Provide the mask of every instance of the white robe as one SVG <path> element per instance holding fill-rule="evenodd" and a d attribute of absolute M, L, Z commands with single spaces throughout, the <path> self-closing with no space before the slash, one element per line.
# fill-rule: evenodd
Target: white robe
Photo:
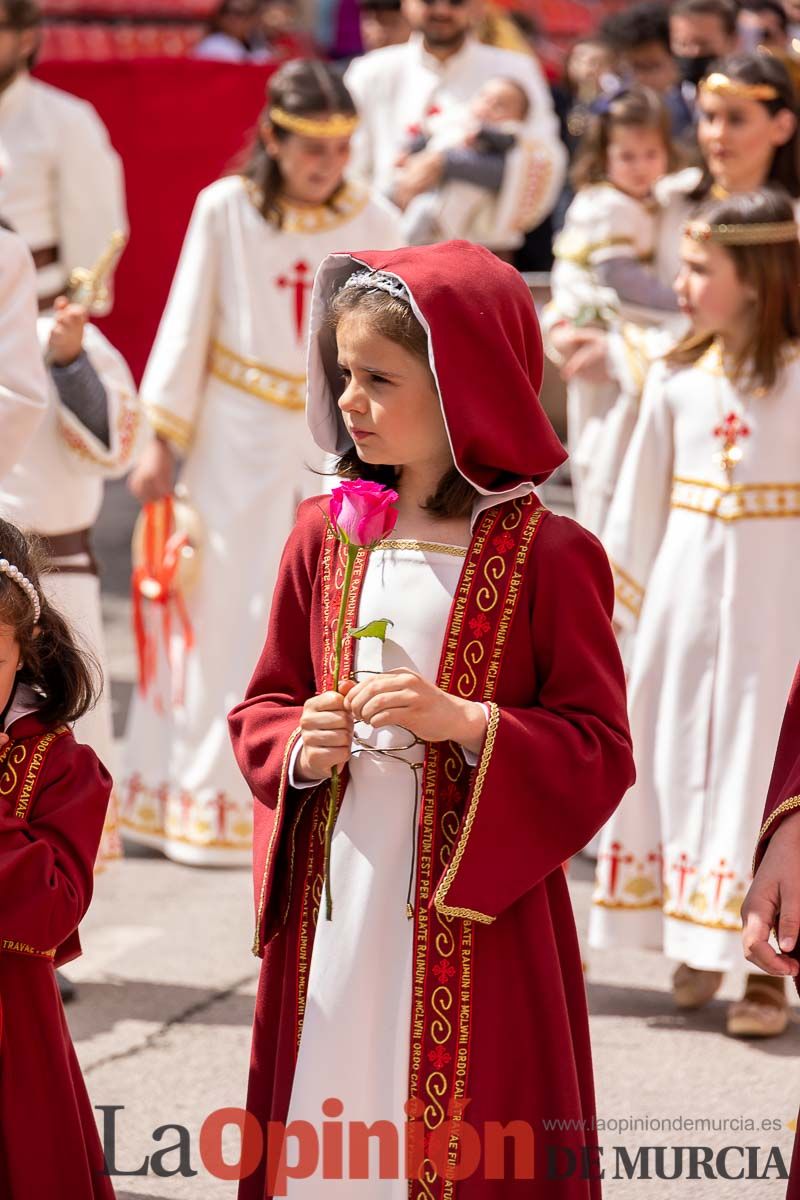
<path fill-rule="evenodd" d="M 107 392 L 109 411 L 110 446 L 104 446 L 61 401 L 49 373 L 46 416 L 24 454 L 11 470 L 0 477 L 0 515 L 23 528 L 47 537 L 91 528 L 96 521 L 102 504 L 105 480 L 119 477 L 128 470 L 135 450 L 139 423 L 139 409 L 134 382 L 123 358 L 96 327 L 87 324 L 84 333 L 84 347 Z M 93 573 L 51 572 L 42 581 L 48 598 L 62 613 L 101 667 L 105 686 L 98 704 L 75 724 L 76 737 L 90 746 L 116 778 L 108 669 L 104 643 L 99 579 Z M 100 863 L 119 855 L 118 804 L 113 792 L 98 857 Z M 51 317 L 41 317 L 38 322 L 37 357 L 42 364 L 53 322 Z M 74 566 L 87 565 L 84 557 L 79 555 L 57 561 Z"/>
<path fill-rule="evenodd" d="M 800 564 L 793 550 L 800 532 L 800 348 L 796 346 L 773 391 L 762 397 L 736 392 L 721 371 L 719 356 L 712 350 L 692 369 L 671 369 L 661 362 L 652 369 L 604 535 L 617 582 L 616 620 L 636 632 L 630 673 L 629 704 L 638 780 L 603 831 L 590 929 L 590 944 L 602 948 L 630 944 L 653 948 L 697 968 L 727 970 L 741 964 L 740 915 L 786 698 L 800 650 Z M 713 458 L 722 441 L 716 433 L 722 417 L 733 411 L 743 416 L 750 430 L 730 486 Z"/>
<path fill-rule="evenodd" d="M 186 661 L 185 704 L 169 706 L 171 691 L 165 655 L 160 660 L 160 678 L 147 695 L 134 694 L 127 733 L 123 829 L 130 838 L 161 849 L 173 859 L 199 865 L 249 864 L 253 804 L 233 757 L 227 730 L 227 712 L 241 699 L 261 648 L 279 561 L 299 500 L 322 491 L 319 477 L 308 465 L 323 465 L 307 431 L 304 413 L 306 340 L 311 284 L 320 261 L 330 252 L 348 247 L 390 250 L 401 243 L 396 210 L 360 185 L 349 185 L 337 202 L 339 208 L 291 209 L 281 230 L 263 219 L 243 178 L 230 176 L 200 193 L 141 392 L 151 426 L 187 455 L 181 477 L 206 529 L 199 580 L 186 601 L 196 643 Z"/>
<path fill-rule="evenodd" d="M 0 174 L 0 215 L 16 229 L 32 250 L 58 247 L 58 261 L 38 271 L 38 295 L 45 298 L 62 291 L 73 268 L 92 266 L 107 247 L 114 231 L 127 232 L 122 164 L 95 109 L 85 101 L 22 73 L 0 94 L 0 146 L 6 161 Z"/>
<path fill-rule="evenodd" d="M 321 910 L 312 953 L 304 1020 L 287 1121 L 306 1120 L 319 1128 L 323 1101 L 332 1096 L 343 1102 L 346 1121 L 391 1121 L 398 1131 L 402 1165 L 408 1084 L 414 925 L 405 912 L 414 853 L 415 803 L 425 745 L 409 747 L 414 737 L 396 726 L 376 731 L 357 724 L 355 732 L 379 750 L 392 750 L 396 758 L 361 750 L 351 759 L 349 780 L 334 833 L 331 857 L 332 921 Z M 385 644 L 371 638 L 357 643 L 355 678 L 367 678 L 362 672 L 410 668 L 433 682 L 436 678 L 442 645 L 466 550 L 453 547 L 399 548 L 390 542 L 370 555 L 360 601 L 358 625 L 383 617 L 394 621 Z M 406 1200 L 409 1191 L 406 1179 L 380 1180 L 373 1161 L 369 1181 L 352 1180 L 346 1161 L 343 1180 L 322 1180 L 320 1173 L 288 1183 L 289 1200 L 357 1200 Z"/>
<path fill-rule="evenodd" d="M 423 126 L 433 110 L 445 113 L 453 106 L 466 106 L 485 82 L 498 77 L 511 78 L 522 86 L 531 100 L 530 114 L 524 125 L 528 141 L 537 150 L 530 160 L 530 170 L 516 183 L 516 196 L 500 196 L 500 205 L 506 205 L 499 224 L 502 235 L 517 221 L 517 228 L 531 228 L 525 222 L 525 213 L 534 212 L 540 221 L 551 211 L 560 192 L 566 167 L 566 151 L 561 141 L 550 93 L 539 65 L 532 56 L 482 44 L 470 36 L 460 50 L 442 63 L 425 50 L 422 36 L 414 33 L 407 43 L 375 50 L 352 62 L 344 79 L 359 109 L 361 123 L 354 136 L 352 171 L 389 194 L 398 155 L 406 148 L 411 127 Z"/>
<path fill-rule="evenodd" d="M 27 247 L 16 234 L 0 229 L 0 476 L 7 472 L 25 452 L 43 419 L 47 408 L 48 382 L 36 334 L 37 307 L 35 273 Z"/>

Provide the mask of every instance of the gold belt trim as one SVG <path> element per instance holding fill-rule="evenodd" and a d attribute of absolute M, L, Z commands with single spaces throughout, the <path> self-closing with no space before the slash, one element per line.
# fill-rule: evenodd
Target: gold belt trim
<path fill-rule="evenodd" d="M 800 483 L 756 483 L 720 485 L 705 481 L 675 476 L 672 481 L 671 508 L 700 513 L 727 522 L 749 519 L 782 518 L 800 518 Z"/>
<path fill-rule="evenodd" d="M 267 402 L 295 411 L 305 410 L 306 375 L 291 375 L 238 354 L 216 341 L 212 346 L 209 369 L 211 375 L 236 388 Z"/>

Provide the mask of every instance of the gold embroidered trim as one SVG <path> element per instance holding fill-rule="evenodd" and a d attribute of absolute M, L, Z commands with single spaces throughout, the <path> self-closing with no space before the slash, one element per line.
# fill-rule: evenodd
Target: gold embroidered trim
<path fill-rule="evenodd" d="M 210 374 L 231 386 L 263 400 L 294 411 L 305 410 L 305 375 L 292 375 L 238 354 L 221 343 L 213 342 L 209 364 Z"/>
<path fill-rule="evenodd" d="M 368 190 L 358 184 L 346 183 L 327 204 L 305 208 L 279 202 L 282 232 L 316 234 L 337 228 L 355 219 L 366 207 L 370 198 Z M 243 178 L 242 182 L 250 200 L 260 214 L 264 201 L 263 192 L 253 181 Z"/>
<path fill-rule="evenodd" d="M 554 249 L 554 254 L 557 259 L 573 263 L 583 268 L 588 268 L 591 264 L 592 258 L 600 251 L 618 246 L 634 246 L 634 241 L 631 237 L 623 235 L 617 235 L 571 249 L 569 245 L 569 239 L 557 239 Z"/>
<path fill-rule="evenodd" d="M 650 363 L 650 359 L 646 351 L 644 340 L 638 340 L 634 334 L 636 327 L 627 323 L 622 325 L 620 332 L 626 363 L 632 379 L 634 386 L 638 393 L 642 393 Z"/>
<path fill-rule="evenodd" d="M 496 918 L 473 910 L 448 906 L 445 902 L 448 891 L 452 883 L 464 854 L 477 813 L 478 805 L 491 759 L 500 718 L 500 711 L 496 703 L 489 702 L 490 713 L 484 745 L 479 764 L 469 809 L 466 815 L 459 839 L 444 875 L 434 895 L 435 908 L 440 915 L 472 920 L 484 924 L 492 924 Z"/>
<path fill-rule="evenodd" d="M 644 589 L 626 572 L 615 562 L 610 561 L 614 578 L 616 599 L 637 618 L 640 616 L 644 594 Z"/>
<path fill-rule="evenodd" d="M 424 552 L 441 552 L 456 557 L 465 557 L 468 552 L 468 548 L 442 543 L 420 541 L 413 539 L 385 539 L 377 544 L 376 549 L 389 549 L 410 550 Z"/>
<path fill-rule="evenodd" d="M 192 427 L 190 423 L 170 411 L 156 404 L 145 403 L 144 408 L 147 419 L 155 433 L 163 437 L 176 445 L 178 449 L 184 452 L 189 448 L 192 437 Z"/>
<path fill-rule="evenodd" d="M 800 795 L 795 795 L 784 800 L 770 815 L 762 826 L 757 839 L 757 846 L 759 846 L 765 836 L 776 820 L 788 812 L 800 808 Z M 753 860 L 753 873 L 755 873 L 755 865 L 758 849 Z"/>
<path fill-rule="evenodd" d="M 674 476 L 671 497 L 671 508 L 700 513 L 727 523 L 744 519 L 789 518 L 800 518 L 800 483 L 761 483 L 717 484 L 710 481 Z"/>
<path fill-rule="evenodd" d="M 42 951 L 35 948 L 29 944 L 12 939 L 4 938 L 0 942 L 0 951 L 9 953 L 22 954 L 28 956 L 50 960 L 54 959 L 56 955 L 56 948 L 49 950 Z"/>
<path fill-rule="evenodd" d="M 254 939 L 252 951 L 256 957 L 260 957 L 260 936 L 265 904 L 267 879 L 273 856 L 279 828 L 288 780 L 288 764 L 292 750 L 301 733 L 299 727 L 292 732 L 287 741 L 282 762 L 280 783 L 276 805 L 274 823 L 266 855 L 258 906 Z"/>
<path fill-rule="evenodd" d="M 738 917 L 731 923 L 715 920 L 704 920 L 685 913 L 667 910 L 660 899 L 644 902 L 635 902 L 611 901 L 601 898 L 592 899 L 592 906 L 611 910 L 629 912 L 635 912 L 661 910 L 663 917 L 695 925 L 701 927 L 730 932 L 738 932 L 741 928 L 741 921 Z"/>
<path fill-rule="evenodd" d="M 358 115 L 338 112 L 315 116 L 302 116 L 290 113 L 278 106 L 272 106 L 267 113 L 272 123 L 289 132 L 302 136 L 313 138 L 342 138 L 351 136 L 359 124 Z"/>

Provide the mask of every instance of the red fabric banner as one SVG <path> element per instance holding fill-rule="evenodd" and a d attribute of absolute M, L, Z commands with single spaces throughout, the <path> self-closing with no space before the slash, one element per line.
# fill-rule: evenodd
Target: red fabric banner
<path fill-rule="evenodd" d="M 225 172 L 250 143 L 264 100 L 265 86 L 273 67 L 184 60 L 153 59 L 122 62 L 47 62 L 35 71 L 42 80 L 88 100 L 97 109 L 124 164 L 131 237 L 116 275 L 114 312 L 98 323 L 127 360 L 137 380 L 141 377 L 167 295 L 192 207 L 198 191 Z"/>

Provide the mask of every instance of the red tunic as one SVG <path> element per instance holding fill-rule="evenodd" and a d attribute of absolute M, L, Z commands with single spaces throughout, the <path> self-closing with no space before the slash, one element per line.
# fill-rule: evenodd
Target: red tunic
<path fill-rule="evenodd" d="M 438 686 L 492 704 L 485 747 L 474 770 L 449 743 L 428 746 L 422 776 L 415 906 L 415 973 L 410 1054 L 410 1097 L 422 1101 L 426 1137 L 460 1107 L 475 1130 L 489 1121 L 526 1121 L 535 1132 L 536 1181 L 485 1180 L 482 1171 L 458 1184 L 434 1173 L 408 1184 L 411 1200 L 510 1200 L 514 1197 L 597 1200 L 601 1183 L 583 1178 L 581 1168 L 558 1182 L 548 1181 L 548 1147 L 595 1147 L 595 1106 L 585 993 L 578 943 L 562 863 L 590 840 L 634 780 L 623 674 L 610 622 L 614 588 L 600 545 L 572 521 L 546 512 L 534 497 L 497 504 L 477 521 L 444 642 Z M 256 1008 L 248 1107 L 262 1125 L 287 1118 L 322 882 L 319 843 L 330 789 L 296 790 L 288 786 L 287 768 L 304 700 L 330 685 L 330 644 L 342 565 L 315 500 L 304 503 L 284 554 L 264 650 L 245 700 L 229 718 L 237 759 L 255 795 L 256 953 L 264 956 Z M 264 1200 L 264 1162 L 240 1185 L 240 1200 Z M 571 1132 L 547 1133 L 545 1121 L 578 1122 Z"/>
<path fill-rule="evenodd" d="M 93 886 L 93 870 L 111 788 L 110 778 L 90 748 L 76 743 L 68 729 L 49 730 L 33 714 L 19 718 L 8 731 L 11 740 L 0 752 L 0 1154 L 0 1197 L 22 1200 L 113 1200 L 114 1192 L 109 1179 L 103 1175 L 104 1158 L 94 1116 L 70 1036 L 53 968 L 81 954 L 77 928 L 89 904 Z"/>

